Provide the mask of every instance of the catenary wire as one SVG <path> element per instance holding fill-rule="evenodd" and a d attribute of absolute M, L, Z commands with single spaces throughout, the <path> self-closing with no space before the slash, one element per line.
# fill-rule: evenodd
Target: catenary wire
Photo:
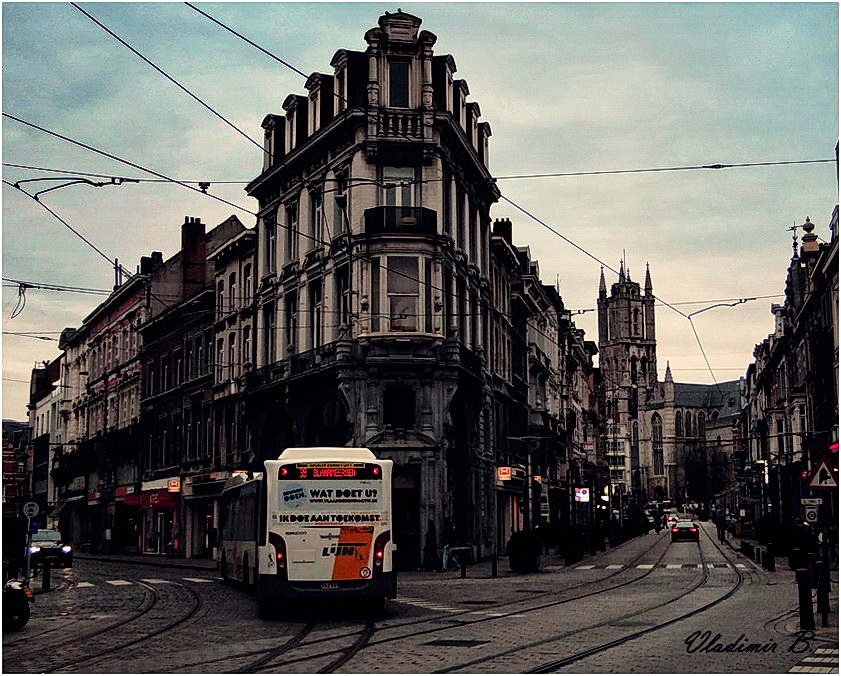
<path fill-rule="evenodd" d="M 180 83 L 149 59 L 93 16 L 73 1 L 70 4 L 137 56 L 201 105 L 251 143 L 256 146 L 262 151 L 264 151 L 263 146 L 223 116 L 213 108 Z"/>
<path fill-rule="evenodd" d="M 215 23 L 284 65 L 303 77 L 308 77 L 304 72 L 266 50 L 244 36 L 188 2 L 184 3 Z M 616 272 L 612 267 L 599 259 L 594 255 L 568 238 L 504 195 L 500 195 L 502 199 L 540 224 L 586 255 L 592 258 L 612 271 Z M 688 320 L 705 362 L 710 365 L 699 335 L 690 316 L 662 299 L 657 299 L 667 307 Z M 673 167 L 669 168 L 617 171 L 608 173 L 639 173 L 645 171 L 675 171 L 689 169 L 689 167 Z M 751 166 L 746 164 L 742 165 L 727 165 L 718 164 L 692 167 L 694 169 L 720 169 L 737 166 Z M 822 162 L 828 160 L 805 160 L 792 162 L 800 164 L 815 162 Z M 774 164 L 784 164 L 784 162 L 777 163 L 753 163 L 752 166 L 760 166 Z M 710 366 L 710 373 L 716 386 L 718 385 L 715 375 Z"/>
<path fill-rule="evenodd" d="M 835 160 L 814 160 L 810 161 L 788 162 L 760 163 L 755 163 L 739 165 L 707 165 L 695 167 L 678 167 L 638 170 L 623 170 L 612 172 L 584 172 L 597 174 L 602 173 L 638 173 L 644 171 L 670 171 L 688 169 L 718 169 L 735 166 L 765 166 L 773 164 L 797 164 L 813 162 L 830 161 Z M 240 34 L 226 26 L 212 17 L 189 3 L 184 3 L 186 4 L 224 28 L 230 31 L 247 42 L 291 69 L 300 75 L 306 78 L 306 74 L 292 66 L 246 38 Z M 506 197 L 503 196 L 504 199 L 517 208 L 523 211 L 569 243 L 584 253 L 601 263 L 601 261 L 590 253 L 547 225 L 543 223 Z M 674 311 L 690 320 L 691 324 L 691 318 L 678 310 L 670 304 L 661 300 L 660 302 Z M 552 176 L 551 175 L 513 176 L 497 177 L 501 179 L 516 178 L 540 177 Z M 693 324 L 692 328 L 699 345 L 706 361 L 706 355 L 703 350 L 703 346 Z M 581 171 L 568 174 L 556 174 L 559 175 L 581 175 Z M 82 10 L 75 3 L 71 3 L 78 9 L 87 15 L 87 13 Z M 602 263 L 606 267 L 615 272 L 611 266 Z M 307 234 L 302 232 L 298 232 L 299 235 L 307 236 Z M 421 284 L 426 283 L 418 279 L 416 281 Z M 128 47 L 134 51 L 132 48 L 121 40 Z M 164 179 L 168 181 L 172 181 L 172 179 Z M 89 16 L 92 20 L 97 21 Z M 162 70 L 162 74 L 166 75 Z M 262 147 L 255 143 L 258 147 Z"/>

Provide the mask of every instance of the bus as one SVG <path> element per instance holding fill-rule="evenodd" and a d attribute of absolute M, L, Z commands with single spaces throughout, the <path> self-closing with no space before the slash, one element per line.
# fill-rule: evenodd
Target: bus
<path fill-rule="evenodd" d="M 392 485 L 392 460 L 379 460 L 369 449 L 338 447 L 334 448 L 289 448 L 276 459 L 265 461 L 265 473 L 252 479 L 231 480 L 223 493 L 222 554 L 224 558 L 223 577 L 256 587 L 260 615 L 266 617 L 276 615 L 288 601 L 295 599 L 338 599 L 363 601 L 371 608 L 381 608 L 386 598 L 396 598 L 397 580 L 394 564 L 396 545 L 393 540 Z"/>
<path fill-rule="evenodd" d="M 220 572 L 223 579 L 229 582 L 237 582 L 250 589 L 256 580 L 257 548 L 261 508 L 265 503 L 263 481 L 263 475 L 250 476 L 245 472 L 237 472 L 227 480 L 222 493 L 220 513 L 219 545 L 220 549 Z"/>

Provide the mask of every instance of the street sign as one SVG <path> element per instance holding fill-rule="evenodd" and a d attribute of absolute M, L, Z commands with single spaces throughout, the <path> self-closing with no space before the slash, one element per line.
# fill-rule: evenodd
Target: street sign
<path fill-rule="evenodd" d="M 814 507 L 804 507 L 804 516 L 805 520 L 811 523 L 816 523 L 818 520 L 818 510 Z"/>
<path fill-rule="evenodd" d="M 39 505 L 34 502 L 28 502 L 24 504 L 22 512 L 27 518 L 32 518 L 38 515 L 39 511 Z"/>
<path fill-rule="evenodd" d="M 822 504 L 822 498 L 801 498 L 801 504 L 805 506 L 807 505 L 812 506 L 818 506 Z"/>
<path fill-rule="evenodd" d="M 831 465 L 828 458 L 824 456 L 819 461 L 814 467 L 811 474 L 808 479 L 808 490 L 837 490 L 838 486 L 837 477 L 837 471 Z"/>
<path fill-rule="evenodd" d="M 575 488 L 575 502 L 589 502 L 590 498 L 589 489 L 587 488 Z"/>

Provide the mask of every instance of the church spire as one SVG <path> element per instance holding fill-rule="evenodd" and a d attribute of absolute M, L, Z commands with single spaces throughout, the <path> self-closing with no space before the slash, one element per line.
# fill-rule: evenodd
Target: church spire
<path fill-rule="evenodd" d="M 667 361 L 667 365 L 665 373 L 664 382 L 669 383 L 673 382 L 673 377 L 670 369 L 670 365 L 669 361 Z"/>
<path fill-rule="evenodd" d="M 624 259 L 623 259 L 621 260 L 620 261 L 619 282 L 624 284 L 625 280 Z"/>
<path fill-rule="evenodd" d="M 653 288 L 650 274 L 649 265 L 650 264 L 646 263 L 646 273 L 645 277 L 644 290 L 647 296 L 653 292 Z"/>
<path fill-rule="evenodd" d="M 600 275 L 599 292 L 599 298 L 602 299 L 606 298 L 606 285 L 604 273 L 604 269 L 602 266 Z"/>

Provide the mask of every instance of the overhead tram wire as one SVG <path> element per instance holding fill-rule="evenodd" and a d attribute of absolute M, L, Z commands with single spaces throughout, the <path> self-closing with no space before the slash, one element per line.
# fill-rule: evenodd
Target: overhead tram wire
<path fill-rule="evenodd" d="M 786 162 L 764 163 L 757 163 L 738 165 L 708 165 L 692 167 L 679 167 L 637 170 L 624 170 L 605 172 L 579 172 L 564 174 L 555 174 L 558 175 L 580 175 L 583 173 L 602 174 L 609 173 L 640 173 L 646 171 L 672 171 L 688 169 L 719 169 L 734 166 L 765 166 L 775 164 L 800 164 L 812 162 L 823 162 L 824 160 L 814 160 L 812 161 Z M 236 31 L 228 27 L 205 12 L 199 9 L 187 1 L 185 4 L 223 28 L 229 31 L 241 39 L 295 72 L 301 76 L 306 78 L 307 76 L 304 72 L 296 68 L 287 62 L 266 50 Z M 616 272 L 611 266 L 604 263 L 595 256 L 570 240 L 560 233 L 541 221 L 508 198 L 503 195 L 502 197 L 513 206 L 532 218 L 555 234 L 560 237 L 579 250 L 614 272 Z M 152 171 L 127 162 L 118 158 L 113 158 L 127 163 L 140 169 L 159 176 L 165 180 L 178 183 L 186 187 L 196 190 L 183 182 L 174 180 Z M 660 302 L 679 314 L 691 320 L 687 315 L 663 300 L 659 298 Z M 497 177 L 498 179 L 519 178 L 533 178 L 549 176 L 550 175 L 536 175 L 524 176 Z M 85 12 L 74 3 L 70 3 L 84 13 L 106 30 L 107 29 Z M 299 234 L 317 241 L 316 238 L 310 236 L 305 233 L 299 231 Z M 146 59 L 127 44 L 121 40 L 126 46 L 146 60 Z M 696 338 L 703 353 L 703 346 L 701 345 L 699 337 L 695 331 Z M 237 208 L 243 209 L 237 205 L 231 203 L 224 200 L 219 200 L 229 204 Z M 159 69 L 157 70 L 170 79 L 168 75 Z M 182 87 L 187 93 L 196 98 L 192 93 Z M 264 150 L 261 145 L 254 142 L 257 146 Z M 216 199 L 220 199 L 213 195 L 209 195 Z M 204 194 L 209 194 L 202 191 L 198 191 Z M 208 107 L 213 112 L 218 115 L 215 111 Z M 17 120 L 27 124 L 29 124 L 21 120 Z M 280 227 L 289 228 L 284 225 Z M 253 141 L 246 134 L 246 137 Z M 256 217 L 256 214 L 250 213 Z M 825 160 L 827 161 L 833 161 L 835 160 Z M 148 62 L 153 66 L 155 65 Z M 202 102 L 203 105 L 207 106 Z M 420 282 L 419 278 L 417 281 Z M 705 360 L 706 355 L 704 354 Z M 403 275 L 408 277 L 408 275 Z"/>
<path fill-rule="evenodd" d="M 308 75 L 302 71 L 259 45 L 213 17 L 189 2 L 183 3 L 222 28 L 230 32 L 271 58 L 280 63 L 294 72 L 306 79 Z"/>
<path fill-rule="evenodd" d="M 4 167 L 25 169 L 39 171 L 45 171 L 98 178 L 121 179 L 132 182 L 143 183 L 167 183 L 172 181 L 169 179 L 129 178 L 114 175 L 53 168 L 39 167 L 35 166 L 10 163 L 2 163 Z M 182 183 L 197 184 L 205 183 L 220 184 L 233 184 L 246 185 L 251 181 L 213 180 L 190 180 L 182 179 Z"/>
<path fill-rule="evenodd" d="M 805 160 L 801 161 L 750 163 L 727 165 L 722 164 L 702 165 L 690 167 L 673 167 L 649 169 L 625 170 L 598 172 L 586 172 L 595 174 L 659 172 L 670 171 L 710 169 L 720 169 L 741 166 L 767 166 L 787 164 L 803 164 L 821 162 L 835 162 L 831 160 Z M 277 61 L 302 77 L 307 78 L 307 74 L 295 67 L 216 19 L 189 2 L 185 4 L 223 28 Z M 500 194 L 501 198 L 583 253 L 618 275 L 616 270 L 585 249 L 568 238 L 504 195 Z M 709 362 L 699 336 L 692 322 L 691 317 L 671 304 L 654 296 L 661 303 L 689 321 L 699 347 L 709 368 Z M 528 176 L 519 176 L 497 177 L 497 180 L 517 178 L 533 178 L 544 177 L 549 175 L 534 175 Z M 719 385 L 710 366 L 710 373 L 716 385 Z M 576 173 L 556 174 L 557 175 L 576 175 Z"/>
<path fill-rule="evenodd" d="M 620 170 L 587 171 L 575 172 L 540 173 L 503 176 L 496 176 L 495 180 L 506 180 L 529 179 L 560 177 L 569 177 L 599 175 L 609 175 L 666 172 L 697 170 L 716 170 L 732 168 L 810 164 L 819 163 L 834 163 L 836 159 L 827 159 L 741 163 L 680 166 L 657 168 L 647 168 Z"/>
<path fill-rule="evenodd" d="M 102 150 L 88 144 L 78 141 L 56 132 L 5 112 L 3 112 L 2 116 L 24 125 L 90 151 L 119 162 L 162 179 L 166 182 L 174 183 L 193 191 L 223 203 L 245 213 L 256 217 L 255 213 L 246 208 L 217 196 L 203 191 L 183 181 L 169 177 L 161 173 Z"/>
<path fill-rule="evenodd" d="M 259 148 L 261 152 L 265 150 L 262 144 L 258 142 L 227 119 L 181 84 L 149 59 L 93 16 L 74 2 L 70 2 L 72 6 L 87 17 L 124 46 L 171 82 L 222 121 L 233 129 L 247 140 Z"/>
<path fill-rule="evenodd" d="M 113 266 L 118 265 L 116 259 L 112 259 L 59 215 L 52 209 L 29 193 L 18 186 L 3 179 L 3 183 L 19 191 L 31 199 L 49 213 L 97 253 Z"/>

